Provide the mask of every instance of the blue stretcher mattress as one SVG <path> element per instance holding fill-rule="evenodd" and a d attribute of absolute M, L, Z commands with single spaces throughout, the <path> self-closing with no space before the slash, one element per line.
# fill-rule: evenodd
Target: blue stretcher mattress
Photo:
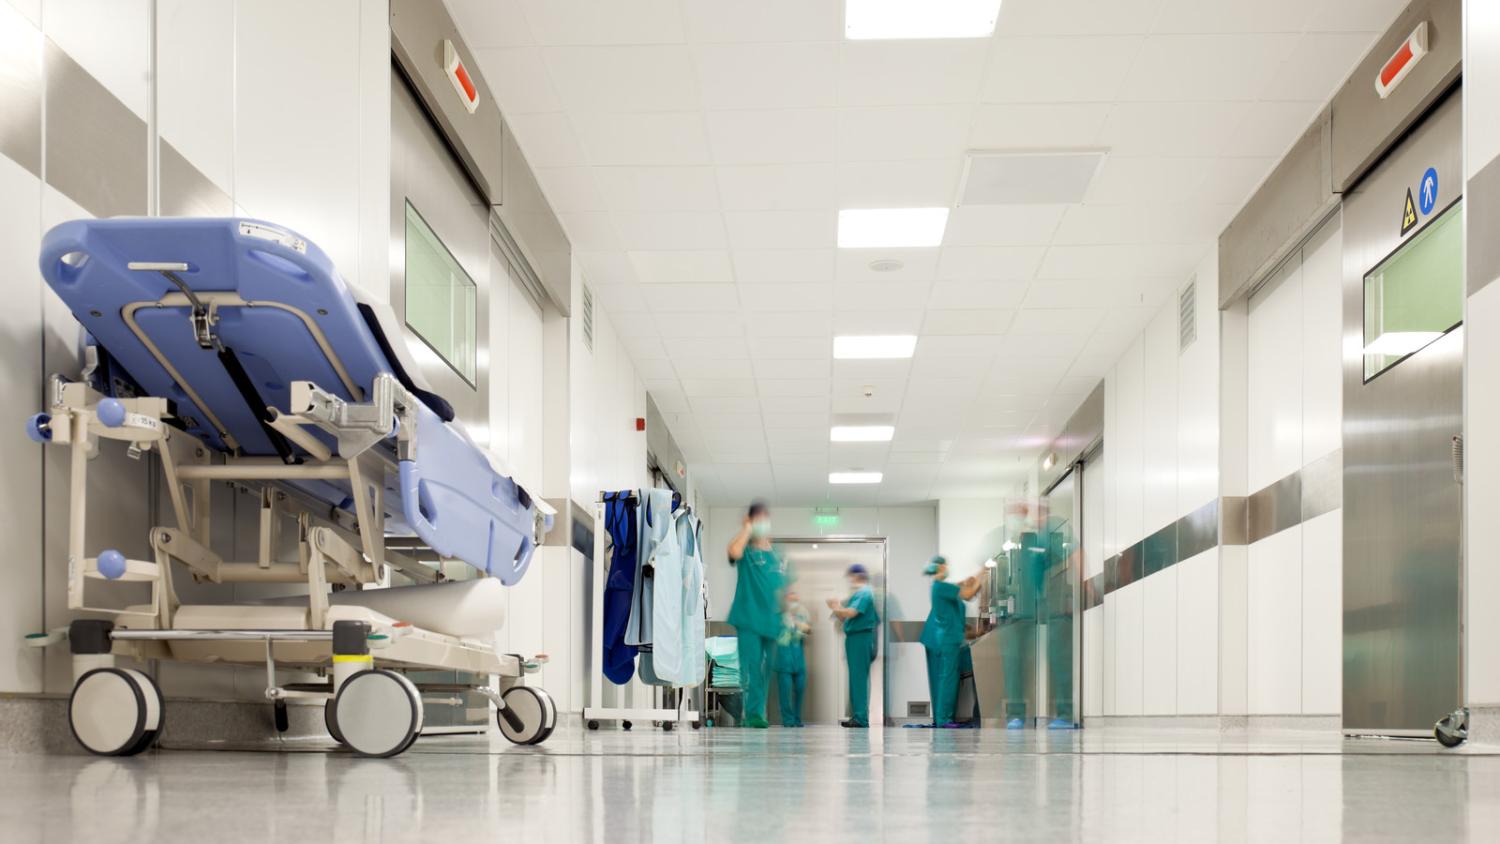
<path fill-rule="evenodd" d="M 440 398 L 417 388 L 385 351 L 402 339 L 382 337 L 378 322 L 366 317 L 324 251 L 292 231 L 256 220 L 188 218 L 120 218 L 70 221 L 54 227 L 42 239 L 40 273 L 91 336 L 146 394 L 170 399 L 180 426 L 218 451 L 275 458 L 290 444 L 273 442 L 245 393 L 247 385 L 264 404 L 288 412 L 291 381 L 306 380 L 346 400 L 364 401 L 377 374 L 395 374 L 419 399 L 415 459 L 399 463 L 399 485 L 387 485 L 390 530 L 407 526 L 441 555 L 460 559 L 510 584 L 519 580 L 532 558 L 535 505 L 523 489 L 491 468 L 488 457 L 449 424 L 453 410 Z M 193 331 L 191 306 L 154 304 L 179 289 L 159 271 L 128 269 L 131 262 L 187 264 L 175 274 L 201 298 L 235 293 L 249 305 L 218 304 L 214 332 L 249 377 L 238 383 L 217 350 L 201 348 Z M 349 507 L 347 484 L 319 483 L 300 486 L 336 506 Z M 142 340 L 145 336 L 180 376 L 176 378 Z M 325 353 L 319 334 L 341 367 Z M 293 446 L 293 458 L 306 456 Z"/>

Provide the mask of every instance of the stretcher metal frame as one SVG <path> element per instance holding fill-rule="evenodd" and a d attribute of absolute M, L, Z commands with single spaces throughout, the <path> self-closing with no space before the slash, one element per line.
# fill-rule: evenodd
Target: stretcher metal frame
<path fill-rule="evenodd" d="M 677 689 L 677 704 L 674 708 L 654 707 L 605 707 L 603 700 L 604 673 L 603 643 L 605 586 L 609 568 L 608 545 L 608 531 L 604 530 L 606 502 L 601 498 L 594 502 L 594 544 L 592 557 L 593 583 L 591 602 L 591 630 L 595 631 L 590 644 L 589 704 L 584 708 L 583 719 L 589 729 L 597 729 L 602 721 L 618 721 L 624 729 L 629 729 L 636 723 L 659 723 L 666 729 L 672 729 L 670 725 L 686 723 L 701 727 L 701 716 L 698 710 L 686 706 L 687 691 L 693 687 Z M 629 689 L 628 685 L 619 688 Z"/>

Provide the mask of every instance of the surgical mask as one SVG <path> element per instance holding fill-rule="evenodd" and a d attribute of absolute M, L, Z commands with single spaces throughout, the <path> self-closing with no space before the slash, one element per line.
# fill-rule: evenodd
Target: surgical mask
<path fill-rule="evenodd" d="M 750 531 L 752 538 L 761 539 L 768 537 L 771 531 L 771 522 L 767 519 L 759 519 L 751 522 Z"/>

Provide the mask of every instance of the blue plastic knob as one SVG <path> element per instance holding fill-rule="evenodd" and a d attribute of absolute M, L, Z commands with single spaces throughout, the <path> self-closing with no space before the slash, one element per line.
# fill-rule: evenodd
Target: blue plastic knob
<path fill-rule="evenodd" d="M 126 410 L 121 402 L 113 398 L 106 398 L 99 402 L 96 411 L 97 418 L 106 426 L 113 428 L 121 426 L 124 422 L 126 417 Z"/>
<path fill-rule="evenodd" d="M 99 572 L 109 579 L 118 579 L 126 572 L 126 557 L 120 552 L 113 549 L 102 551 L 97 557 L 96 566 Z"/>
<path fill-rule="evenodd" d="M 50 427 L 51 418 L 49 414 L 43 413 L 37 413 L 28 418 L 26 426 L 26 434 L 33 442 L 44 443 L 52 440 L 52 433 Z"/>

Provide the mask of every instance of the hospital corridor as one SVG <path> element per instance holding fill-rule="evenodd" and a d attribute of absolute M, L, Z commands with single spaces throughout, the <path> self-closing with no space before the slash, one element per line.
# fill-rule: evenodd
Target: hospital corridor
<path fill-rule="evenodd" d="M 324 842 L 1238 842 L 1495 841 L 1500 824 L 1500 496 L 1500 16 L 1497 0 L 0 0 L 0 670 L 0 843 Z"/>

